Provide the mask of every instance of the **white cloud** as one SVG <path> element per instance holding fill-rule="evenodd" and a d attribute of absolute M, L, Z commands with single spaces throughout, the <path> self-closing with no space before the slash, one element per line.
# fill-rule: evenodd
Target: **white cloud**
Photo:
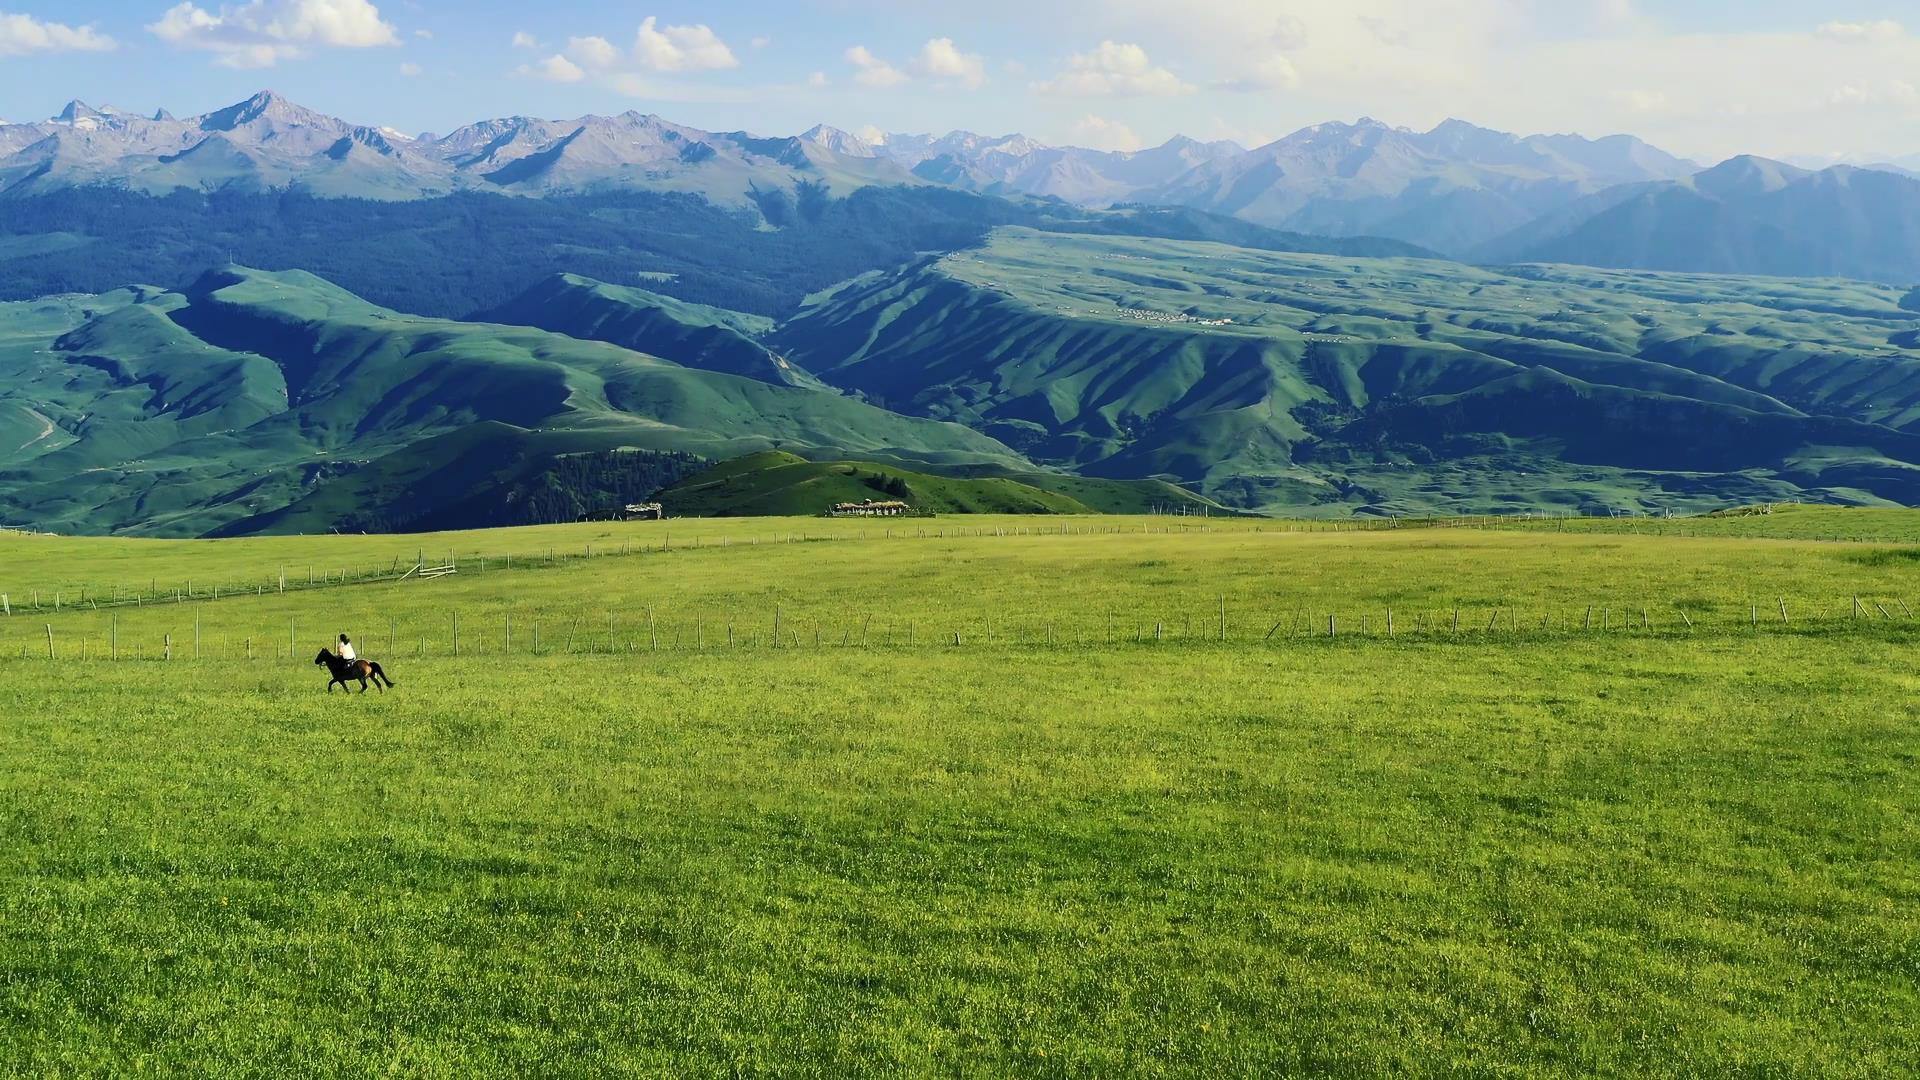
<path fill-rule="evenodd" d="M 985 59 L 977 54 L 963 53 L 951 38 L 931 39 L 924 45 L 915 68 L 922 74 L 932 78 L 957 82 L 970 89 L 977 89 L 987 81 Z"/>
<path fill-rule="evenodd" d="M 563 55 L 554 54 L 533 65 L 523 65 L 514 72 L 523 77 L 530 77 L 558 83 L 576 83 L 586 79 L 586 71 Z"/>
<path fill-rule="evenodd" d="M 434 35 L 431 30 L 423 29 L 417 29 L 412 32 L 414 37 L 421 40 L 434 40 Z"/>
<path fill-rule="evenodd" d="M 1040 92 L 1067 96 L 1176 96 L 1193 93 L 1195 88 L 1164 67 L 1154 65 L 1145 50 L 1137 44 L 1120 43 L 1108 40 L 1091 52 L 1076 54 L 1070 58 L 1067 69 L 1051 80 L 1037 85 Z"/>
<path fill-rule="evenodd" d="M 538 49 L 540 45 L 537 39 L 529 33 L 522 31 L 518 31 L 513 36 L 511 42 L 513 48 L 520 49 Z"/>
<path fill-rule="evenodd" d="M 808 76 L 807 83 L 808 86 L 816 89 L 824 88 L 830 85 L 830 80 L 826 73 L 821 71 L 815 71 Z"/>
<path fill-rule="evenodd" d="M 759 35 L 749 40 L 749 47 L 757 51 L 767 48 L 771 45 L 773 40 L 771 36 L 765 35 Z"/>
<path fill-rule="evenodd" d="M 213 52 L 223 66 L 246 68 L 263 67 L 301 56 L 311 47 L 359 48 L 396 45 L 400 42 L 394 27 L 383 20 L 377 8 L 367 0 L 257 0 L 238 6 L 222 6 L 216 15 L 188 1 L 171 8 L 147 30 L 175 47 Z"/>
<path fill-rule="evenodd" d="M 1820 37 L 1848 41 L 1885 41 L 1898 39 L 1905 36 L 1905 30 L 1902 24 L 1892 19 L 1864 22 L 1833 21 L 1820 25 L 1816 32 Z"/>
<path fill-rule="evenodd" d="M 1699 161 L 1716 161 L 1740 152 L 1779 157 L 1839 150 L 1867 161 L 1913 153 L 1915 112 L 1897 106 L 1897 79 L 1920 87 L 1920 22 L 1903 14 L 1913 3 L 1864 5 L 1874 16 L 1848 16 L 1847 4 L 1784 4 L 1803 11 L 1799 28 L 1779 28 L 1763 13 L 1711 20 L 1710 28 L 1682 29 L 1661 3 L 1608 0 L 1218 0 L 1170 4 L 1163 0 L 1054 0 L 1068 24 L 1097 27 L 1106 38 L 1145 45 L 1154 59 L 1208 89 L 1243 88 L 1256 65 L 1277 53 L 1293 64 L 1299 82 L 1284 93 L 1220 99 L 1215 108 L 1233 125 L 1277 131 L 1325 120 L 1370 115 L 1421 129 L 1453 116 L 1514 132 L 1631 133 Z"/>
<path fill-rule="evenodd" d="M 418 77 L 424 72 L 420 65 L 410 62 L 403 62 L 399 67 L 399 72 L 402 76 L 410 78 Z"/>
<path fill-rule="evenodd" d="M 1285 54 L 1273 53 L 1250 63 L 1238 74 L 1220 83 L 1220 88 L 1233 91 L 1256 92 L 1289 89 L 1298 86 L 1302 80 L 1297 66 Z"/>
<path fill-rule="evenodd" d="M 888 133 L 875 125 L 869 124 L 861 127 L 855 133 L 858 137 L 870 145 L 877 147 L 884 146 L 888 139 Z"/>
<path fill-rule="evenodd" d="M 864 85 L 875 88 L 895 87 L 909 81 L 909 76 L 903 71 L 878 57 L 862 44 L 848 49 L 844 55 L 848 63 L 854 67 L 856 81 Z"/>
<path fill-rule="evenodd" d="M 109 51 L 118 47 L 114 39 L 97 33 L 91 26 L 71 27 L 63 24 L 40 21 L 29 15 L 0 13 L 0 56 L 17 56 L 37 52 L 85 51 Z"/>
<path fill-rule="evenodd" d="M 1613 96 L 1615 101 L 1636 112 L 1648 113 L 1666 111 L 1670 106 L 1670 100 L 1664 92 L 1647 89 L 1629 89 L 1615 92 Z"/>
<path fill-rule="evenodd" d="M 684 72 L 718 70 L 737 68 L 739 63 L 729 47 L 707 25 L 697 25 L 658 27 L 656 17 L 649 16 L 642 23 L 638 31 L 635 49 L 636 58 L 641 65 L 652 70 L 664 72 Z"/>
<path fill-rule="evenodd" d="M 1140 137 L 1126 125 L 1089 113 L 1073 126 L 1070 140 L 1076 145 L 1097 150 L 1130 152 L 1142 149 L 1144 144 Z"/>
<path fill-rule="evenodd" d="M 1838 106 L 1882 107 L 1910 107 L 1920 103 L 1920 89 L 1906 79 L 1892 78 L 1882 81 L 1844 84 L 1832 91 L 1829 96 L 1829 103 Z"/>
<path fill-rule="evenodd" d="M 621 56 L 620 51 L 604 38 L 596 36 L 570 38 L 565 53 L 566 58 L 583 68 L 591 70 L 602 70 L 612 68 L 619 63 Z"/>

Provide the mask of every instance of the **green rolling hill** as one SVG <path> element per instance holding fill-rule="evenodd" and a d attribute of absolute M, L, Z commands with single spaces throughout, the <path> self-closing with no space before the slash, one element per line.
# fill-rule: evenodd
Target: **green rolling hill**
<path fill-rule="evenodd" d="M 934 513 L 1057 514 L 1146 513 L 1184 507 L 1192 513 L 1225 511 L 1205 500 L 1157 481 L 1113 481 L 1035 472 L 1013 472 L 995 475 L 939 475 L 861 461 L 810 461 L 791 454 L 769 451 L 722 463 L 662 491 L 658 497 L 672 516 L 782 516 L 823 514 L 834 503 L 882 499 L 906 500 L 917 510 Z"/>
<path fill-rule="evenodd" d="M 778 385 L 820 388 L 821 383 L 770 350 L 758 339 L 774 329 L 772 319 L 691 303 L 638 288 L 617 286 L 566 273 L 546 280 L 508 304 L 473 316 L 478 321 L 532 326 L 586 340 L 604 341 L 632 350 L 668 358 L 684 366 L 743 376 Z"/>
<path fill-rule="evenodd" d="M 1026 461 L 999 442 L 958 425 L 900 416 L 837 394 L 695 369 L 618 347 L 532 329 L 407 316 L 372 305 L 311 275 L 233 269 L 212 273 L 179 292 L 142 288 L 0 306 L 0 448 L 0 520 L 60 531 L 193 535 L 222 530 L 317 528 L 350 513 L 391 521 L 430 518 L 441 504 L 476 497 L 476 478 L 521 476 L 559 453 L 636 449 L 688 451 L 715 460 L 780 445 L 828 456 L 859 455 L 904 462 L 1025 467 Z M 385 483 L 363 485 L 351 499 L 317 494 L 374 465 Z"/>
<path fill-rule="evenodd" d="M 144 287 L 0 305 L 0 522 L 64 531 L 181 535 L 445 528 L 522 521 L 672 484 L 700 465 L 781 449 L 800 461 L 755 459 L 679 513 L 815 513 L 828 502 L 861 497 L 865 476 L 899 479 L 933 511 L 1138 512 L 1172 505 L 1312 515 L 1697 510 L 1750 502 L 1920 503 L 1920 314 L 1904 289 L 1839 280 L 1759 278 L 1532 266 L 1493 271 L 1440 260 L 1281 252 L 1207 242 L 1010 228 L 974 248 L 847 280 L 778 321 L 564 274 L 467 322 L 414 316 L 383 308 L 308 273 L 222 269 L 178 290 Z"/>
<path fill-rule="evenodd" d="M 1267 252 L 1166 240 L 1073 237 L 1010 227 L 979 248 L 860 279 L 811 303 L 772 335 L 774 347 L 812 373 L 895 409 L 968 424 L 1044 462 L 1096 476 L 1169 478 L 1235 505 L 1323 513 L 1410 513 L 1528 509 L 1699 508 L 1758 499 L 1920 502 L 1920 355 L 1905 346 L 1916 323 L 1899 290 L 1866 284 L 1537 267 L 1498 272 L 1431 260 L 1375 260 Z"/>

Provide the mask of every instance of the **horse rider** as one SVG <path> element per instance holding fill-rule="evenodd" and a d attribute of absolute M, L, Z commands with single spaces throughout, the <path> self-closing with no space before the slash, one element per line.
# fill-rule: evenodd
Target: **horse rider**
<path fill-rule="evenodd" d="M 348 635 L 342 632 L 339 636 L 338 653 L 341 659 L 350 664 L 355 663 L 358 658 Z"/>

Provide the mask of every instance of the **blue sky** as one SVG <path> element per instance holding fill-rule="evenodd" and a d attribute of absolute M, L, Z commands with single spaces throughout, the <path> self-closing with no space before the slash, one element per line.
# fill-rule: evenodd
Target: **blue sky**
<path fill-rule="evenodd" d="M 1630 132 L 1705 161 L 1739 153 L 1884 159 L 1920 153 L 1920 0 L 1205 0 L 719 0 L 628 3 L 484 0 L 64 0 L 0 0 L 0 118 L 39 118 L 73 97 L 140 110 L 207 111 L 269 86 L 309 106 L 359 122 L 438 132 L 476 119 L 519 113 L 561 117 L 638 108 L 702 127 L 789 134 L 821 121 L 852 130 L 1024 132 L 1048 140 L 1126 149 L 1180 133 L 1258 143 L 1311 123 L 1364 116 L 1424 128 L 1450 115 L 1514 131 Z"/>

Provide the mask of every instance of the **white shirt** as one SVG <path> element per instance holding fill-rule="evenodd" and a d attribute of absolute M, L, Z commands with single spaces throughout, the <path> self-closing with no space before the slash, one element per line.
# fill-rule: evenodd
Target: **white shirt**
<path fill-rule="evenodd" d="M 357 658 L 355 651 L 350 643 L 341 643 L 339 650 L 339 654 L 342 659 L 348 661 L 355 661 Z"/>

